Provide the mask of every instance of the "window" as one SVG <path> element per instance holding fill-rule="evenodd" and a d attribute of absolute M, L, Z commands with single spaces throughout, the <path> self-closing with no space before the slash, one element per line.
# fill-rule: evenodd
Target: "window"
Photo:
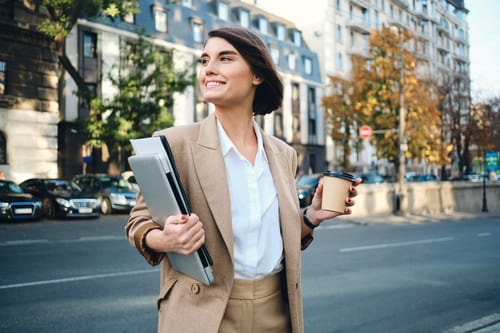
<path fill-rule="evenodd" d="M 5 94 L 6 86 L 6 62 L 2 61 L 0 61 L 0 95 L 1 95 Z"/>
<path fill-rule="evenodd" d="M 342 41 L 342 27 L 341 25 L 337 25 L 337 41 Z"/>
<path fill-rule="evenodd" d="M 274 64 L 278 65 L 279 63 L 279 48 L 275 46 L 271 46 L 269 47 L 271 56 L 273 60 Z"/>
<path fill-rule="evenodd" d="M 276 34 L 278 39 L 282 41 L 284 41 L 286 37 L 286 30 L 284 26 L 280 24 L 277 24 L 276 29 Z"/>
<path fill-rule="evenodd" d="M 300 31 L 296 30 L 294 30 L 293 35 L 293 41 L 295 45 L 299 47 L 302 46 L 302 40 Z"/>
<path fill-rule="evenodd" d="M 309 142 L 312 143 L 317 143 L 316 140 L 317 131 L 316 126 L 317 113 L 316 100 L 316 92 L 315 88 L 311 87 L 308 90 L 308 128 Z"/>
<path fill-rule="evenodd" d="M 268 24 L 267 19 L 266 19 L 263 17 L 259 17 L 258 22 L 258 27 L 259 31 L 263 34 L 267 34 L 268 30 Z"/>
<path fill-rule="evenodd" d="M 284 137 L 283 126 L 283 116 L 282 111 L 280 108 L 279 110 L 275 110 L 273 113 L 274 117 L 274 135 L 277 137 L 282 138 Z"/>
<path fill-rule="evenodd" d="M 350 33 L 350 47 L 354 47 L 355 43 L 355 38 L 354 33 L 352 30 Z"/>
<path fill-rule="evenodd" d="M 313 74 L 312 73 L 312 59 L 308 57 L 304 57 L 304 72 L 309 75 Z"/>
<path fill-rule="evenodd" d="M 246 10 L 241 9 L 239 13 L 240 15 L 240 23 L 242 26 L 243 27 L 248 29 L 249 27 L 250 29 L 250 13 Z"/>
<path fill-rule="evenodd" d="M 337 11 L 340 11 L 341 9 L 341 2 L 342 1 L 338 0 L 336 2 L 336 7 Z"/>
<path fill-rule="evenodd" d="M 227 3 L 218 1 L 218 17 L 223 20 L 227 22 L 228 18 L 229 7 Z"/>
<path fill-rule="evenodd" d="M 97 54 L 97 35 L 94 33 L 87 32 L 85 33 L 84 34 L 84 57 L 96 58 Z"/>
<path fill-rule="evenodd" d="M 5 134 L 1 131 L 0 132 L 0 164 L 7 164 L 7 147 Z"/>
<path fill-rule="evenodd" d="M 288 65 L 289 69 L 294 70 L 296 69 L 296 58 L 294 53 L 289 53 L 287 59 L 288 57 Z"/>
<path fill-rule="evenodd" d="M 182 0 L 181 3 L 182 6 L 187 7 L 192 7 L 192 0 Z"/>
<path fill-rule="evenodd" d="M 379 13 L 378 11 L 374 11 L 374 25 L 377 30 L 379 27 Z"/>
<path fill-rule="evenodd" d="M 159 32 L 167 32 L 167 12 L 163 11 L 165 10 L 155 9 L 155 30 Z"/>
<path fill-rule="evenodd" d="M 337 56 L 337 68 L 340 70 L 344 69 L 343 68 L 342 58 L 342 54 L 340 53 L 338 53 Z"/>
<path fill-rule="evenodd" d="M 203 26 L 201 23 L 197 22 L 193 22 L 192 26 L 193 40 L 194 42 L 198 43 L 202 43 L 203 41 Z"/>

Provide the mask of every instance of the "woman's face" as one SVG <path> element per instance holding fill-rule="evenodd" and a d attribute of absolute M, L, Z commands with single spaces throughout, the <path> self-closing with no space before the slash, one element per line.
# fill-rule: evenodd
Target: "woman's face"
<path fill-rule="evenodd" d="M 256 86 L 263 81 L 253 73 L 248 63 L 234 47 L 224 39 L 219 37 L 212 37 L 207 41 L 201 57 L 201 69 L 199 75 L 199 81 L 202 94 L 205 100 L 217 106 L 228 107 L 252 107 Z"/>

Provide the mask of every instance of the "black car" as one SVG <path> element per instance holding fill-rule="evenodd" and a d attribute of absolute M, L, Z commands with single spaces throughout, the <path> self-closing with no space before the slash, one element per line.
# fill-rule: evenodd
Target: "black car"
<path fill-rule="evenodd" d="M 296 181 L 296 189 L 297 195 L 299 199 L 300 207 L 304 207 L 310 205 L 316 189 L 323 174 L 319 173 L 317 174 L 303 175 L 299 177 Z"/>
<path fill-rule="evenodd" d="M 101 202 L 101 212 L 104 214 L 110 214 L 114 212 L 121 212 L 128 213 L 135 204 L 138 190 L 132 186 L 129 182 L 122 177 L 118 176 L 103 174 L 87 174 L 83 175 L 78 175 L 73 178 L 73 180 L 77 185 L 81 187 L 83 192 L 100 198 Z"/>
<path fill-rule="evenodd" d="M 0 180 L 0 220 L 14 220 L 31 219 L 35 220 L 41 218 L 42 209 L 42 205 L 40 201 L 33 198 L 32 194 L 25 193 L 21 187 L 12 181 Z"/>
<path fill-rule="evenodd" d="M 358 177 L 362 179 L 362 184 L 378 184 L 385 183 L 385 180 L 383 176 L 375 172 L 367 172 L 369 173 L 364 173 L 356 177 L 357 179 Z"/>
<path fill-rule="evenodd" d="M 25 181 L 20 184 L 24 191 L 30 193 L 36 198 L 42 201 L 42 211 L 44 216 L 48 218 L 59 217 L 98 217 L 100 214 L 101 204 L 98 198 L 84 194 L 78 186 L 72 181 L 61 179 L 33 178 Z"/>

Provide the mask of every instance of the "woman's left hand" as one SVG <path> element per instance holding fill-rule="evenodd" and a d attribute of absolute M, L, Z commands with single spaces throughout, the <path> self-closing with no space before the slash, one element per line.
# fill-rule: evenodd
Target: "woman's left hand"
<path fill-rule="evenodd" d="M 362 182 L 362 178 L 356 178 L 349 189 L 349 196 L 345 199 L 346 207 L 343 213 L 326 210 L 321 209 L 322 203 L 322 196 L 323 186 L 322 182 L 320 182 L 313 197 L 311 205 L 307 208 L 307 217 L 309 218 L 310 222 L 316 225 L 320 224 L 322 221 L 336 217 L 342 215 L 348 215 L 352 213 L 351 207 L 356 203 L 353 198 L 357 196 L 357 186 Z"/>

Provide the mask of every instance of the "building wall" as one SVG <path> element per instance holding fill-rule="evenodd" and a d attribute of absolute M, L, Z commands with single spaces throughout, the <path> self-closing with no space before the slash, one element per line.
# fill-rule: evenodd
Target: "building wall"
<path fill-rule="evenodd" d="M 176 65 L 182 67 L 191 66 L 198 61 L 209 31 L 220 26 L 241 26 L 239 13 L 242 9 L 250 14 L 250 29 L 257 33 L 268 46 L 279 50 L 279 58 L 276 65 L 282 77 L 285 89 L 282 109 L 283 119 L 283 139 L 294 146 L 303 156 L 299 159 L 306 161 L 312 158 L 318 159 L 312 164 L 320 171 L 324 170 L 324 154 L 323 111 L 321 106 L 322 86 L 319 63 L 316 54 L 309 49 L 307 42 L 303 38 L 301 45 L 296 45 L 291 37 L 297 29 L 293 23 L 249 4 L 235 0 L 223 2 L 229 9 L 227 19 L 221 19 L 218 15 L 218 1 L 193 1 L 192 6 L 186 7 L 180 4 L 157 3 L 150 0 L 141 0 L 140 5 L 140 13 L 135 15 L 134 24 L 125 22 L 116 22 L 104 20 L 79 20 L 78 25 L 68 38 L 67 51 L 75 65 L 86 75 L 88 67 L 82 66 L 82 30 L 97 34 L 98 63 L 102 67 L 86 78 L 92 82 L 100 75 L 104 78 L 98 86 L 99 93 L 104 97 L 112 97 L 114 93 L 106 78 L 108 71 L 119 62 L 118 45 L 122 39 L 135 38 L 134 29 L 144 28 L 147 33 L 155 37 L 154 43 L 166 49 L 174 49 Z M 182 94 L 176 94 L 173 110 L 176 125 L 186 124 L 201 120 L 204 116 L 200 109 L 214 110 L 199 100 L 198 87 L 190 87 Z M 63 117 L 66 121 L 75 121 L 79 117 L 85 116 L 78 104 L 76 96 L 66 89 L 65 100 L 66 108 Z M 308 124 L 309 103 L 308 89 L 315 89 L 316 125 L 316 137 L 310 138 Z M 292 113 L 292 85 L 299 84 L 300 126 L 301 135 L 297 135 Z M 158 31 L 154 17 L 157 11 L 166 13 L 167 17 L 166 32 Z M 266 115 L 262 123 L 265 131 L 275 135 L 274 115 Z M 202 29 L 202 40 L 194 41 L 193 30 L 195 25 L 200 25 Z M 268 32 L 261 32 L 257 24 L 260 17 L 267 19 Z M 285 39 L 280 39 L 276 34 L 276 24 L 285 27 Z M 295 68 L 289 67 L 288 56 L 291 52 L 296 56 Z M 305 66 L 305 58 L 310 60 L 311 72 L 307 74 Z M 75 86 L 71 78 L 66 74 L 66 87 Z M 74 156 L 74 163 L 81 163 L 81 156 Z M 303 165 L 300 169 L 309 169 L 311 165 Z"/>
<path fill-rule="evenodd" d="M 36 30 L 36 26 L 45 15 L 39 7 L 28 2 L 16 1 L 5 1 L 0 3 L 0 60 L 4 73 L 4 80 L 0 94 L 0 130 L 6 140 L 6 163 L 0 165 L 0 171 L 4 171 L 8 179 L 20 182 L 31 176 L 42 176 L 57 177 L 57 138 L 58 134 L 57 125 L 59 112 L 58 93 L 58 61 L 52 41 Z"/>
<path fill-rule="evenodd" d="M 258 0 L 259 6 L 266 10 L 273 11 L 294 22 L 303 33 L 311 50 L 317 52 L 320 64 L 322 80 L 325 86 L 325 94 L 332 93 L 329 84 L 329 75 L 349 76 L 351 65 L 350 59 L 352 55 L 368 56 L 368 40 L 371 29 L 378 29 L 384 26 L 395 26 L 411 30 L 416 36 L 412 45 L 408 45 L 417 58 L 419 71 L 422 77 L 437 81 L 443 74 L 457 75 L 463 79 L 464 85 L 460 92 L 465 108 L 470 107 L 470 76 L 469 69 L 470 65 L 467 15 L 468 11 L 464 6 L 464 1 L 440 0 L 309 0 L 307 6 L 290 6 L 288 0 Z M 358 166 L 362 169 L 369 169 L 373 162 L 383 170 L 393 170 L 385 161 L 378 161 L 375 156 L 375 149 L 365 140 L 365 149 L 358 157 L 354 152 L 350 161 L 359 161 Z M 331 169 L 339 168 L 338 161 L 341 155 L 341 151 L 328 136 L 328 124 L 325 124 L 326 158 Z M 414 165 L 415 169 L 424 170 L 427 165 Z M 307 14 L 312 10 L 315 14 Z"/>

